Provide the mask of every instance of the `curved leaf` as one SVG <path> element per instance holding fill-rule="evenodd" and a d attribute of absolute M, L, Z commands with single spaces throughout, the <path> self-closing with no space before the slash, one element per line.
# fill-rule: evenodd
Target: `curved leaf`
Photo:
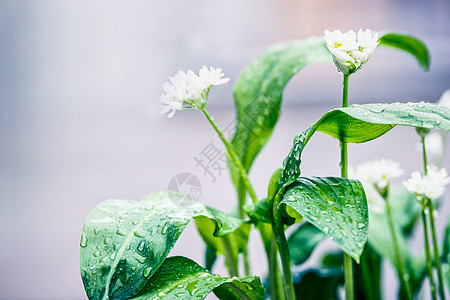
<path fill-rule="evenodd" d="M 255 276 L 246 276 L 229 278 L 214 274 L 203 268 L 191 260 L 187 258 L 179 256 L 175 256 L 166 259 L 162 265 L 150 279 L 139 294 L 131 299 L 135 300 L 172 299 L 204 299 L 207 295 L 213 291 L 221 299 L 261 299 L 265 292 L 263 287 L 260 282 L 259 277 Z"/>
<path fill-rule="evenodd" d="M 310 256 L 317 245 L 325 238 L 325 234 L 316 227 L 308 222 L 304 222 L 289 236 L 288 241 L 289 249 L 291 261 L 294 265 L 299 265 L 305 262 Z"/>
<path fill-rule="evenodd" d="M 267 142 L 279 117 L 283 90 L 290 79 L 303 68 L 311 63 L 318 62 L 332 63 L 331 56 L 322 37 L 312 37 L 304 40 L 294 40 L 275 44 L 253 61 L 243 72 L 236 81 L 233 93 L 236 107 L 237 117 L 236 131 L 232 139 L 232 144 L 247 171 L 249 170 L 254 159 Z M 232 178 L 236 181 L 239 177 L 239 173 L 234 173 Z"/>
<path fill-rule="evenodd" d="M 238 255 L 246 249 L 248 242 L 251 228 L 251 224 L 247 223 L 244 223 L 238 228 L 231 233 L 224 237 L 218 237 L 214 236 L 215 225 L 213 220 L 205 217 L 199 217 L 195 219 L 195 221 L 198 231 L 208 248 L 216 254 L 225 256 L 225 261 L 231 268 L 238 265 Z"/>
<path fill-rule="evenodd" d="M 129 298 L 137 294 L 165 259 L 186 226 L 192 219 L 198 216 L 204 216 L 216 221 L 215 235 L 221 236 L 231 233 L 241 225 L 243 221 L 229 216 L 199 203 L 194 203 L 190 206 L 185 207 L 174 204 L 183 199 L 184 195 L 168 192 L 160 192 L 149 195 L 139 202 L 123 200 L 108 200 L 100 204 L 93 209 L 87 218 L 83 230 L 80 245 L 80 265 L 81 273 L 86 292 L 90 299 L 124 299 Z"/>
<path fill-rule="evenodd" d="M 359 181 L 351 179 L 336 177 L 317 177 L 307 178 L 301 177 L 288 187 L 280 204 L 289 205 L 304 217 L 309 222 L 315 226 L 336 242 L 339 247 L 358 262 L 366 241 L 368 233 L 368 210 L 366 198 L 362 185 Z"/>
<path fill-rule="evenodd" d="M 355 105 L 345 108 L 338 108 L 328 112 L 317 122 L 309 126 L 307 130 L 295 137 L 292 148 L 284 161 L 279 178 L 279 187 L 285 187 L 295 181 L 301 173 L 300 169 L 301 157 L 302 152 L 307 143 L 316 131 L 320 131 L 345 142 L 350 143 L 361 143 L 369 141 L 379 137 L 398 125 L 417 127 L 423 127 L 433 129 L 450 130 L 450 109 L 444 106 L 435 104 L 420 102 L 422 103 L 407 103 L 375 104 Z"/>
<path fill-rule="evenodd" d="M 410 35 L 406 34 L 399 33 L 393 32 L 382 32 L 379 37 L 380 43 L 379 45 L 391 47 L 404 51 L 412 55 L 418 62 L 424 71 L 428 71 L 430 66 L 430 57 L 429 52 L 425 44 L 420 40 Z"/>

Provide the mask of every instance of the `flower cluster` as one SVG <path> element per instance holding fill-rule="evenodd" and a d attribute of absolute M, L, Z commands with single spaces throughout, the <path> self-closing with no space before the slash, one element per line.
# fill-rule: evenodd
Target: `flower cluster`
<path fill-rule="evenodd" d="M 343 33 L 339 30 L 331 31 L 325 30 L 324 37 L 328 48 L 333 56 L 333 60 L 338 70 L 344 74 L 352 74 L 361 68 L 368 60 L 372 55 L 376 48 L 379 42 L 377 33 L 372 34 L 371 30 L 367 29 L 364 32 L 361 28 L 356 36 L 353 30 Z"/>
<path fill-rule="evenodd" d="M 388 188 L 392 179 L 402 175 L 403 171 L 400 167 L 399 163 L 389 159 L 378 159 L 363 163 L 357 166 L 354 171 L 355 177 L 359 179 L 363 185 L 369 205 L 369 207 L 372 211 L 379 212 L 384 212 L 384 200 L 383 198 L 387 196 Z"/>
<path fill-rule="evenodd" d="M 411 178 L 403 182 L 403 184 L 410 192 L 415 194 L 418 200 L 422 200 L 423 198 L 432 199 L 437 199 L 443 194 L 445 190 L 444 186 L 450 183 L 450 178 L 445 168 L 439 169 L 436 166 L 430 165 L 426 168 L 428 169 L 427 175 L 423 175 L 416 171 L 411 174 Z"/>
<path fill-rule="evenodd" d="M 220 68 L 216 68 L 203 66 L 197 75 L 191 69 L 186 72 L 180 71 L 163 84 L 164 93 L 160 96 L 161 108 L 161 113 L 164 114 L 169 112 L 168 117 L 172 118 L 176 111 L 185 108 L 205 109 L 209 90 L 212 85 L 220 85 L 228 82 L 230 78 L 223 78 L 224 74 Z"/>

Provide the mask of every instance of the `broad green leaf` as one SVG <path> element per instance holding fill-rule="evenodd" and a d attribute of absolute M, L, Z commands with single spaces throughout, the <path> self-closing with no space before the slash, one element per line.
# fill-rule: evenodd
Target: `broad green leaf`
<path fill-rule="evenodd" d="M 351 179 L 336 177 L 317 177 L 307 178 L 301 177 L 288 187 L 280 204 L 281 205 L 289 205 L 302 215 L 305 219 L 323 232 L 328 236 L 344 251 L 352 257 L 358 262 L 366 241 L 368 232 L 368 211 L 366 197 L 362 185 L 359 181 Z"/>
<path fill-rule="evenodd" d="M 305 262 L 310 256 L 317 245 L 325 238 L 325 234 L 316 227 L 308 222 L 304 222 L 289 236 L 288 241 L 290 255 L 291 261 L 294 265 L 299 265 Z"/>
<path fill-rule="evenodd" d="M 410 35 L 406 34 L 399 33 L 393 32 L 382 32 L 379 37 L 380 43 L 379 45 L 384 46 L 392 47 L 406 52 L 412 55 L 418 62 L 424 71 L 428 71 L 430 66 L 430 57 L 429 52 L 425 44 L 420 40 Z"/>
<path fill-rule="evenodd" d="M 233 93 L 237 114 L 237 125 L 235 134 L 232 139 L 232 145 L 240 157 L 245 168 L 249 170 L 254 159 L 268 140 L 279 117 L 283 90 L 290 79 L 303 68 L 311 63 L 318 62 L 332 63 L 331 56 L 322 37 L 313 37 L 303 40 L 294 40 L 275 44 L 250 64 L 243 72 L 236 81 Z"/>
<path fill-rule="evenodd" d="M 374 139 L 386 133 L 397 125 L 438 129 L 445 130 L 450 130 L 450 109 L 444 106 L 435 104 L 421 102 L 421 103 L 366 104 L 364 105 L 355 105 L 345 108 L 339 108 L 329 111 L 318 121 L 310 126 L 303 132 L 295 137 L 292 148 L 284 161 L 279 178 L 279 187 L 285 187 L 295 181 L 301 173 L 300 168 L 301 156 L 303 149 L 316 131 L 320 131 L 345 142 L 350 143 L 363 143 Z"/>
<path fill-rule="evenodd" d="M 208 207 L 200 203 L 194 203 L 189 206 L 182 206 L 174 204 L 184 200 L 184 196 L 176 193 L 168 192 L 159 192 L 147 196 L 140 201 L 114 200 L 108 200 L 100 204 L 93 209 L 87 218 L 83 230 L 80 245 L 80 265 L 81 273 L 86 292 L 90 299 L 127 299 L 137 294 L 165 259 L 186 226 L 192 219 L 201 216 L 207 217 L 215 221 L 215 234 L 220 237 L 231 233 L 242 225 L 242 221 Z"/>
<path fill-rule="evenodd" d="M 199 299 L 203 299 L 213 291 L 220 299 L 261 299 L 265 292 L 263 287 L 260 282 L 259 277 L 255 276 L 246 276 L 229 278 L 214 274 L 203 268 L 191 260 L 187 258 L 179 256 L 174 256 L 166 259 L 161 266 L 146 284 L 139 294 L 131 299 L 136 300 L 173 299 L 185 299 L 189 300 Z"/>
<path fill-rule="evenodd" d="M 214 221 L 206 217 L 199 217 L 194 220 L 198 230 L 203 240 L 210 249 L 217 255 L 221 255 L 225 256 L 225 260 L 229 267 L 238 266 L 238 255 L 246 249 L 252 224 L 244 223 L 238 228 L 231 233 L 224 237 L 220 237 L 214 236 L 215 226 L 216 228 Z"/>
<path fill-rule="evenodd" d="M 344 277 L 341 268 L 337 268 L 335 269 L 309 269 L 299 274 L 294 275 L 294 288 L 297 299 L 330 299 L 328 300 L 339 299 L 338 293 L 339 287 L 343 282 Z"/>

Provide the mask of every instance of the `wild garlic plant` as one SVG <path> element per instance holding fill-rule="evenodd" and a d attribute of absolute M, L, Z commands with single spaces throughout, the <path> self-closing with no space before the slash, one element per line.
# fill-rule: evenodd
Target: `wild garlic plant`
<path fill-rule="evenodd" d="M 233 216 L 202 203 L 185 201 L 186 195 L 168 191 L 152 193 L 139 201 L 107 200 L 95 207 L 86 219 L 80 241 L 80 262 L 81 276 L 89 299 L 203 299 L 212 292 L 220 299 L 338 299 L 344 283 L 346 299 L 382 299 L 381 263 L 384 258 L 397 270 L 399 281 L 398 298 L 413 299 L 419 292 L 428 271 L 431 297 L 444 299 L 450 276 L 449 266 L 450 228 L 448 224 L 440 247 L 433 218 L 449 178 L 444 168 L 425 167 L 424 175 L 413 173 L 412 178 L 404 181 L 405 189 L 391 183 L 404 173 L 397 163 L 388 159 L 373 161 L 348 170 L 347 143 L 362 143 L 381 137 L 397 125 L 415 127 L 421 136 L 424 163 L 427 167 L 425 138 L 429 130 L 450 131 L 450 107 L 430 103 L 402 103 L 349 105 L 349 77 L 365 66 L 378 46 L 396 48 L 413 56 L 425 72 L 429 67 L 429 53 L 423 42 L 407 34 L 366 30 L 342 32 L 325 30 L 324 37 L 314 37 L 275 44 L 250 64 L 235 81 L 233 94 L 237 115 L 237 123 L 233 137 L 228 140 L 207 111 L 208 97 L 211 87 L 229 82 L 220 68 L 202 67 L 198 73 L 180 71 L 164 83 L 161 98 L 161 112 L 172 118 L 178 110 L 193 109 L 201 111 L 221 139 L 226 150 L 231 178 L 236 189 L 238 214 Z M 343 76 L 342 105 L 330 111 L 294 138 L 293 145 L 279 169 L 275 170 L 269 181 L 267 195 L 257 195 L 248 176 L 254 160 L 269 140 L 280 115 L 283 91 L 289 80 L 305 66 L 318 62 L 334 64 Z M 301 177 L 301 157 L 303 150 L 317 130 L 339 140 L 341 150 L 340 177 Z M 195 220 L 198 231 L 206 245 L 206 264 L 202 266 L 186 257 L 168 255 L 190 220 Z M 267 279 L 251 274 L 250 255 L 247 245 L 254 228 L 258 231 L 267 257 Z M 341 251 L 326 253 L 316 269 L 301 269 L 319 243 L 327 238 L 332 239 Z M 420 213 L 423 217 L 425 256 L 414 257 L 408 246 L 408 238 L 413 232 Z M 217 256 L 223 256 L 229 276 L 214 274 L 212 269 Z M 285 229 L 295 226 L 288 237 Z M 433 267 L 437 271 L 438 289 L 435 280 Z M 430 235 L 433 243 L 433 258 L 429 241 Z"/>

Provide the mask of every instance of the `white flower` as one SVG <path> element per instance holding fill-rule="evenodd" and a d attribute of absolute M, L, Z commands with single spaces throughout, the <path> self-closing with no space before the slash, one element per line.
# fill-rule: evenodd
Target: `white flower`
<path fill-rule="evenodd" d="M 324 34 L 324 38 L 327 44 L 327 47 L 333 55 L 333 60 L 339 71 L 345 74 L 352 74 L 361 68 L 368 60 L 372 55 L 376 48 L 379 42 L 377 33 L 372 34 L 371 30 L 367 29 L 364 32 L 361 28 L 356 35 L 352 29 L 346 33 L 336 30 L 332 32 L 325 30 Z"/>
<path fill-rule="evenodd" d="M 441 96 L 438 103 L 439 104 L 450 108 L 450 89 L 446 91 L 445 91 Z"/>
<path fill-rule="evenodd" d="M 356 167 L 356 176 L 363 181 L 373 185 L 379 189 L 383 189 L 387 187 L 390 183 L 391 179 L 396 178 L 402 175 L 403 171 L 400 167 L 399 163 L 395 161 L 388 159 L 379 159 L 366 162 L 361 164 Z"/>
<path fill-rule="evenodd" d="M 224 75 L 219 67 L 216 69 L 212 67 L 208 68 L 204 65 L 197 76 L 191 69 L 186 72 L 180 71 L 163 84 L 163 89 L 164 93 L 160 96 L 160 102 L 162 103 L 161 110 L 162 115 L 169 112 L 168 117 L 172 118 L 176 111 L 185 108 L 189 108 L 202 109 L 206 106 L 209 90 L 212 85 L 218 85 L 223 84 L 229 81 L 229 78 L 222 78 Z"/>
<path fill-rule="evenodd" d="M 428 171 L 427 175 L 423 175 L 416 171 L 411 174 L 411 178 L 403 182 L 403 185 L 412 193 L 416 194 L 416 196 L 419 200 L 423 198 L 434 199 L 439 198 L 443 194 L 445 190 L 444 186 L 450 183 L 450 178 L 445 168 L 439 169 L 436 166 L 430 165 L 427 167 Z"/>
<path fill-rule="evenodd" d="M 358 165 L 354 171 L 354 176 L 360 180 L 363 185 L 369 205 L 369 207 L 372 211 L 379 212 L 383 212 L 385 203 L 383 197 L 387 195 L 387 190 L 392 179 L 402 175 L 403 171 L 400 167 L 399 163 L 389 159 L 379 159 L 366 162 Z"/>

